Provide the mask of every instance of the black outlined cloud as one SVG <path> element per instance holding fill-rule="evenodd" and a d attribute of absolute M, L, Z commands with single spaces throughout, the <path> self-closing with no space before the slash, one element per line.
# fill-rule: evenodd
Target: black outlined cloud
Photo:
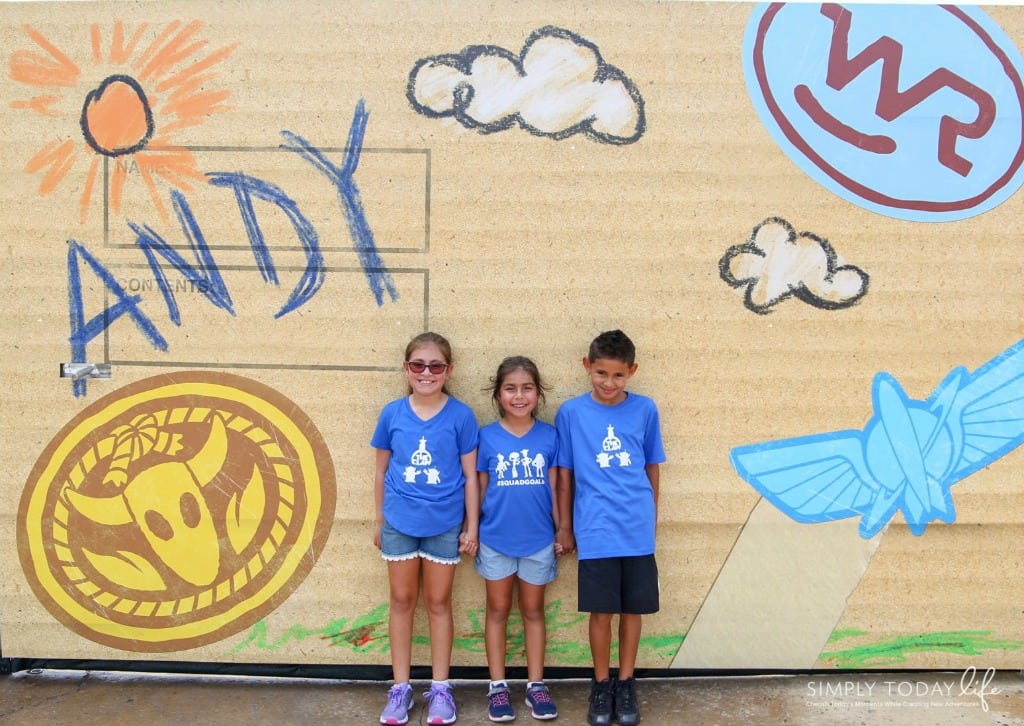
<path fill-rule="evenodd" d="M 797 234 L 790 223 L 780 217 L 771 217 L 756 225 L 748 241 L 728 249 L 719 262 L 720 277 L 734 288 L 745 287 L 744 305 L 757 314 L 766 314 L 781 301 L 791 296 L 820 309 L 835 310 L 849 307 L 857 303 L 868 291 L 869 275 L 855 266 L 838 264 L 838 256 L 827 240 L 808 232 Z"/>
<path fill-rule="evenodd" d="M 624 145 L 637 141 L 645 131 L 644 102 L 635 85 L 621 70 L 604 62 L 596 45 L 568 30 L 547 26 L 532 32 L 518 56 L 507 50 L 493 45 L 472 45 L 457 53 L 427 57 L 417 62 L 409 75 L 406 97 L 416 111 L 430 117 L 453 117 L 466 127 L 485 133 L 502 131 L 517 125 L 532 134 L 559 140 L 580 133 L 601 143 Z"/>

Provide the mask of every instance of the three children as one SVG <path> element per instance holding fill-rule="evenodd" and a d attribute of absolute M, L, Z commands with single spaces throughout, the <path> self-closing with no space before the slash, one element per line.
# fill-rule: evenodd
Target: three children
<path fill-rule="evenodd" d="M 526 644 L 528 678 L 526 700 L 534 719 L 554 719 L 558 712 L 543 681 L 545 641 L 544 587 L 557 576 L 556 556 L 579 550 L 578 610 L 590 613 L 589 636 L 594 672 L 587 716 L 591 726 L 632 726 L 639 721 L 634 672 L 644 614 L 658 612 L 659 598 L 655 543 L 660 464 L 665 461 L 657 407 L 651 399 L 625 390 L 637 369 L 634 344 L 623 332 L 614 329 L 596 337 L 583 361 L 592 389 L 562 404 L 553 427 L 535 418 L 546 389 L 534 362 L 519 356 L 503 359 L 490 388 L 500 418 L 478 431 L 470 408 L 450 396 L 445 385 L 452 370 L 451 347 L 444 338 L 430 332 L 414 338 L 407 347 L 404 365 L 410 395 L 384 406 L 371 445 L 378 451 L 375 481 L 377 527 L 374 541 L 388 563 L 391 611 L 389 622 L 394 682 L 380 720 L 383 724 L 406 724 L 413 699 L 409 679 L 413 617 L 421 581 L 430 630 L 433 683 L 427 694 L 427 724 L 451 724 L 457 717 L 448 677 L 453 635 L 451 596 L 454 568 L 462 553 L 474 555 L 476 569 L 486 581 L 485 645 L 491 682 L 488 693 L 489 719 L 499 722 L 516 718 L 505 676 L 507 627 L 515 586 L 518 590 Z M 611 673 L 612 622 L 618 614 L 619 660 L 615 679 Z"/>

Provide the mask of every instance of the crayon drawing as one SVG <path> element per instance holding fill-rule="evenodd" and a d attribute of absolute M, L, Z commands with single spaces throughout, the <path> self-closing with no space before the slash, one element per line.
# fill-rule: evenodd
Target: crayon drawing
<path fill-rule="evenodd" d="M 31 156 L 24 171 L 41 177 L 39 194 L 49 194 L 62 184 L 73 170 L 85 164 L 85 180 L 79 203 L 79 220 L 84 224 L 95 197 L 109 195 L 110 209 L 118 213 L 130 168 L 137 171 L 161 217 L 168 216 L 157 181 L 180 190 L 205 181 L 191 152 L 174 142 L 182 133 L 202 124 L 206 116 L 226 110 L 231 91 L 208 86 L 217 78 L 217 66 L 231 56 L 234 44 L 210 49 L 202 36 L 203 22 L 174 21 L 157 28 L 143 22 L 133 27 L 119 20 L 110 29 L 95 23 L 90 26 L 91 64 L 80 63 L 30 25 L 24 28 L 33 48 L 16 50 L 10 56 L 10 77 L 29 94 L 12 102 L 12 106 L 45 118 L 48 125 L 59 123 L 55 134 L 60 140 L 51 141 Z M 76 123 L 81 139 L 73 138 Z"/>
<path fill-rule="evenodd" d="M 770 501 L 796 521 L 812 524 L 860 515 L 860 537 L 873 538 L 899 510 L 913 535 L 922 535 L 930 521 L 955 522 L 956 516 L 950 487 L 1024 444 L 1024 339 L 971 374 L 963 366 L 953 370 L 924 402 L 909 398 L 895 378 L 884 372 L 877 374 L 873 388 L 874 415 L 862 430 L 840 431 L 735 448 L 730 455 L 738 473 Z"/>

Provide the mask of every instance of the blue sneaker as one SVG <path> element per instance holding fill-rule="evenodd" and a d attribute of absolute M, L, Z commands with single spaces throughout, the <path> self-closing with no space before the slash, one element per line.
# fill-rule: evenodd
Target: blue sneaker
<path fill-rule="evenodd" d="M 547 687 L 541 681 L 528 684 L 526 695 L 526 703 L 531 707 L 531 714 L 534 719 L 543 720 L 548 720 L 556 718 L 558 714 L 556 706 L 551 698 Z"/>
<path fill-rule="evenodd" d="M 380 723 L 392 726 L 400 726 L 407 723 L 409 719 L 408 713 L 413 703 L 413 695 L 411 686 L 407 683 L 393 685 L 388 693 L 388 702 L 380 717 Z"/>
<path fill-rule="evenodd" d="M 440 726 L 454 723 L 457 718 L 456 708 L 450 685 L 435 683 L 428 692 L 423 694 L 427 701 L 428 709 L 427 724 L 434 726 Z"/>
<path fill-rule="evenodd" d="M 516 717 L 514 709 L 511 703 L 509 690 L 506 682 L 500 681 L 491 686 L 488 692 L 488 713 L 489 719 L 493 722 L 505 722 L 514 720 Z"/>

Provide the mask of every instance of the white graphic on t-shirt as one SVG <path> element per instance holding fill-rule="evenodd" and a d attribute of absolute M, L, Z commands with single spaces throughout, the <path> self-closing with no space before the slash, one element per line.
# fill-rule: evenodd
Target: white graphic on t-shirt
<path fill-rule="evenodd" d="M 421 437 L 419 444 L 419 448 L 412 454 L 411 459 L 412 464 L 418 466 L 429 466 L 432 462 L 432 456 L 426 447 L 426 437 Z"/>
<path fill-rule="evenodd" d="M 412 465 L 404 468 L 404 479 L 406 483 L 414 484 L 419 483 L 419 475 L 425 475 L 427 485 L 440 485 L 440 469 L 431 466 L 433 457 L 427 448 L 427 442 L 425 437 L 421 437 L 417 450 L 412 453 L 410 460 Z"/>
<path fill-rule="evenodd" d="M 498 453 L 495 456 L 494 472 L 497 478 L 496 485 L 501 486 L 543 485 L 547 483 L 544 474 L 546 459 L 543 454 L 538 452 L 531 457 L 529 448 L 525 448 L 517 451 L 511 451 L 506 454 Z"/>
<path fill-rule="evenodd" d="M 612 425 L 608 425 L 606 438 L 602 442 L 602 447 L 603 451 L 616 451 L 622 448 L 621 440 L 614 435 L 614 428 Z"/>
<path fill-rule="evenodd" d="M 505 473 L 509 467 L 509 462 L 505 459 L 504 455 L 499 453 L 497 456 L 497 462 L 495 468 L 496 473 L 499 478 L 504 478 Z"/>
<path fill-rule="evenodd" d="M 518 466 L 520 457 L 519 452 L 515 451 L 509 453 L 509 459 L 512 463 L 512 467 L 511 476 L 513 479 L 518 478 Z"/>
<path fill-rule="evenodd" d="M 543 473 L 546 462 L 545 458 L 542 453 L 538 452 L 533 458 L 534 476 L 539 477 L 543 476 Z"/>
<path fill-rule="evenodd" d="M 602 442 L 602 451 L 595 456 L 596 461 L 601 468 L 610 468 L 616 458 L 620 467 L 626 467 L 631 465 L 631 454 L 627 451 L 622 451 L 622 443 L 620 439 L 615 436 L 613 425 L 607 425 L 607 435 Z"/>

